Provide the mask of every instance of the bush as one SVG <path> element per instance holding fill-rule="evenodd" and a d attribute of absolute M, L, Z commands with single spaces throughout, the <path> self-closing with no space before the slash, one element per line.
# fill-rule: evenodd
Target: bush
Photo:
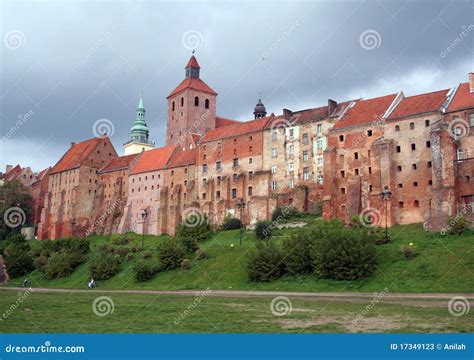
<path fill-rule="evenodd" d="M 459 216 L 449 217 L 447 221 L 446 232 L 451 235 L 461 235 L 469 230 L 471 225 L 469 221 L 463 216 Z"/>
<path fill-rule="evenodd" d="M 170 269 L 179 268 L 181 261 L 186 257 L 186 251 L 183 245 L 175 238 L 164 241 L 160 246 L 159 245 L 158 254 L 161 266 L 165 269 Z"/>
<path fill-rule="evenodd" d="M 183 259 L 180 264 L 181 269 L 186 270 L 190 270 L 191 268 L 191 263 L 189 259 Z"/>
<path fill-rule="evenodd" d="M 45 271 L 45 267 L 49 257 L 43 256 L 42 255 L 37 257 L 34 260 L 34 267 L 39 271 L 43 272 Z"/>
<path fill-rule="evenodd" d="M 111 240 L 112 244 L 120 246 L 127 245 L 129 241 L 128 237 L 121 235 L 115 234 L 111 236 Z"/>
<path fill-rule="evenodd" d="M 147 250 L 143 251 L 140 255 L 141 259 L 148 259 L 152 257 L 153 253 L 149 250 Z"/>
<path fill-rule="evenodd" d="M 198 249 L 196 255 L 197 259 L 200 260 L 207 259 L 209 257 L 207 251 L 203 249 Z"/>
<path fill-rule="evenodd" d="M 284 240 L 282 246 L 282 251 L 285 258 L 284 263 L 288 271 L 295 274 L 303 274 L 312 272 L 314 268 L 314 260 L 312 257 L 313 238 L 308 233 L 300 232 L 300 233 Z"/>
<path fill-rule="evenodd" d="M 314 265 L 319 276 L 326 278 L 337 280 L 356 280 L 370 275 L 374 270 L 376 266 L 375 261 L 375 243 L 373 237 L 369 235 L 366 229 L 359 229 L 347 228 L 339 221 L 334 220 L 321 222 L 316 226 L 310 230 L 308 235 L 315 239 L 315 243 L 312 249 L 312 256 L 314 260 Z"/>
<path fill-rule="evenodd" d="M 11 278 L 14 278 L 25 275 L 29 273 L 34 270 L 34 264 L 33 259 L 29 253 L 30 247 L 26 241 L 22 243 L 14 243 L 7 246 L 4 251 L 5 257 L 5 265 L 8 273 Z"/>
<path fill-rule="evenodd" d="M 194 253 L 199 247 L 196 240 L 194 238 L 190 237 L 185 237 L 179 239 L 181 243 L 184 247 L 186 250 L 188 254 Z"/>
<path fill-rule="evenodd" d="M 150 279 L 157 273 L 158 269 L 158 267 L 157 267 L 152 264 L 148 262 L 143 261 L 139 261 L 134 265 L 133 269 L 136 281 L 142 282 L 146 281 Z"/>
<path fill-rule="evenodd" d="M 127 261 L 132 261 L 134 258 L 134 254 L 130 252 L 131 253 L 128 253 L 126 257 Z"/>
<path fill-rule="evenodd" d="M 409 246 L 403 246 L 401 247 L 401 251 L 405 257 L 407 259 L 411 259 L 417 256 L 416 248 L 412 245 L 414 244 L 410 244 Z"/>
<path fill-rule="evenodd" d="M 45 276 L 49 279 L 61 278 L 69 275 L 73 272 L 72 257 L 64 252 L 57 252 L 52 254 L 45 265 L 44 270 Z"/>
<path fill-rule="evenodd" d="M 275 209 L 272 214 L 272 219 L 271 217 L 272 222 L 276 222 L 280 223 L 286 219 L 293 217 L 299 214 L 297 210 L 292 206 L 290 205 L 286 206 L 282 206 L 278 205 Z"/>
<path fill-rule="evenodd" d="M 242 228 L 242 223 L 240 219 L 233 217 L 230 214 L 226 216 L 222 225 L 221 226 L 221 230 L 225 231 L 229 230 L 233 230 Z"/>
<path fill-rule="evenodd" d="M 192 214 L 182 223 L 177 227 L 177 237 L 184 238 L 193 238 L 199 242 L 206 240 L 210 237 L 211 233 L 211 227 L 206 216 L 204 216 L 200 213 L 197 212 Z"/>
<path fill-rule="evenodd" d="M 104 253 L 109 253 L 109 254 L 113 253 L 114 249 L 112 246 L 107 243 L 102 243 L 97 246 L 98 251 Z"/>
<path fill-rule="evenodd" d="M 249 254 L 247 265 L 247 270 L 248 276 L 251 281 L 266 282 L 277 279 L 282 276 L 284 271 L 283 258 L 281 251 L 271 242 L 266 243 L 258 243 L 256 250 Z"/>
<path fill-rule="evenodd" d="M 110 278 L 119 272 L 120 264 L 120 259 L 119 257 L 109 253 L 98 253 L 93 256 L 90 262 L 90 270 L 93 278 L 100 280 L 105 280 Z"/>
<path fill-rule="evenodd" d="M 312 204 L 311 207 L 310 213 L 316 216 L 322 217 L 322 213 L 323 207 L 322 202 L 316 202 Z"/>
<path fill-rule="evenodd" d="M 82 254 L 86 254 L 89 252 L 90 246 L 89 240 L 88 240 L 84 238 L 75 238 L 71 239 L 68 239 L 65 246 L 64 247 L 68 253 L 74 253 L 78 252 Z"/>
<path fill-rule="evenodd" d="M 272 222 L 263 220 L 264 221 L 258 221 L 256 224 L 255 228 L 255 232 L 256 238 L 260 240 L 264 240 L 269 239 L 272 235 Z"/>

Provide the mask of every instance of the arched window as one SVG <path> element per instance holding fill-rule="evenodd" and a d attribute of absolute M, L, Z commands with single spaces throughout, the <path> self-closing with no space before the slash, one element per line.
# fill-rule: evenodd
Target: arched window
<path fill-rule="evenodd" d="M 199 106 L 199 97 L 196 96 L 194 99 L 194 104 L 195 106 Z"/>
<path fill-rule="evenodd" d="M 175 103 L 173 100 L 172 105 L 172 111 L 176 110 L 175 109 Z"/>
<path fill-rule="evenodd" d="M 185 106 L 184 105 L 184 97 L 181 97 L 181 107 Z"/>
<path fill-rule="evenodd" d="M 209 99 L 205 99 L 205 108 L 208 109 L 209 109 Z"/>
<path fill-rule="evenodd" d="M 398 125 L 395 126 L 395 131 L 398 132 L 400 131 L 400 126 Z"/>

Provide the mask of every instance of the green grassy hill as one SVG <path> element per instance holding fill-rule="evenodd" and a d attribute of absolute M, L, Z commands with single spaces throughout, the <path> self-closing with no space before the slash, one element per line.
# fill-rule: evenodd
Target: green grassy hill
<path fill-rule="evenodd" d="M 393 227 L 390 231 L 393 241 L 388 244 L 377 246 L 377 254 L 378 267 L 374 274 L 369 278 L 353 282 L 322 280 L 313 275 L 287 275 L 280 279 L 269 283 L 253 283 L 248 281 L 245 269 L 247 253 L 256 246 L 253 232 L 245 232 L 242 245 L 239 244 L 239 230 L 215 233 L 210 240 L 199 245 L 209 253 L 209 259 L 197 260 L 194 255 L 190 257 L 192 268 L 186 271 L 180 269 L 158 273 L 153 279 L 142 283 L 136 281 L 131 270 L 134 262 L 139 258 L 138 252 L 132 260 L 123 259 L 120 273 L 108 280 L 98 282 L 98 287 L 105 289 L 144 289 L 167 290 L 190 289 L 233 289 L 299 291 L 380 291 L 386 288 L 391 292 L 474 292 L 474 270 L 473 235 L 457 236 L 442 236 L 425 232 L 420 224 Z M 38 270 L 28 276 L 32 287 L 65 288 L 79 289 L 85 288 L 90 277 L 88 264 L 84 263 L 75 269 L 72 275 L 62 279 L 48 280 Z M 155 251 L 159 243 L 167 240 L 168 236 L 145 236 L 145 249 Z M 413 243 L 419 253 L 417 257 L 407 261 L 400 250 L 401 246 Z M 279 242 L 298 229 L 284 229 L 275 231 L 274 241 Z M 91 252 L 96 252 L 98 244 L 111 241 L 106 237 L 97 236 L 91 238 Z M 23 278 L 10 280 L 8 286 L 20 286 Z M 133 234 L 134 239 L 131 244 L 141 245 L 141 236 Z"/>

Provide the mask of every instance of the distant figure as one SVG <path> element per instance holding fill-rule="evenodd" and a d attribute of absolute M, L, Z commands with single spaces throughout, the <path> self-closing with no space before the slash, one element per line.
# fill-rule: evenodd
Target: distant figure
<path fill-rule="evenodd" d="M 23 282 L 23 287 L 28 287 L 29 283 L 29 282 L 26 277 Z"/>
<path fill-rule="evenodd" d="M 95 287 L 95 282 L 93 278 L 88 282 L 88 287 L 91 289 Z"/>

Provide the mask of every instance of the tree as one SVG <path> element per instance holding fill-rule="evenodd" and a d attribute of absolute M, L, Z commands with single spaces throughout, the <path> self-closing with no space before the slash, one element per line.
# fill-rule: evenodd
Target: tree
<path fill-rule="evenodd" d="M 0 229 L 0 239 L 6 239 L 11 236 L 20 233 L 21 226 L 24 225 L 31 224 L 33 211 L 32 206 L 33 200 L 27 187 L 17 180 L 7 181 L 0 188 L 0 193 L 4 196 L 4 201 L 0 208 Z M 7 222 L 3 220 L 7 218 Z"/>

